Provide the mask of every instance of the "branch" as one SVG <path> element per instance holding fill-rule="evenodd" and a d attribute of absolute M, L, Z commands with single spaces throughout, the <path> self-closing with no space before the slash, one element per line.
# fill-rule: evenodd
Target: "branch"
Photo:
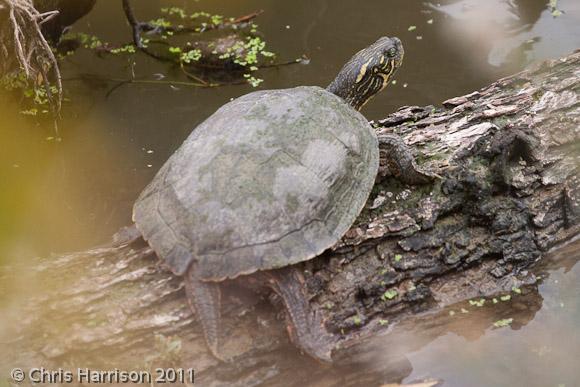
<path fill-rule="evenodd" d="M 131 5 L 130 6 L 129 0 L 122 0 L 122 4 L 123 8 L 126 18 L 130 25 L 132 29 L 133 41 L 136 47 L 143 50 L 143 46 L 140 35 L 142 28 L 142 26 L 135 16 L 134 12 Z"/>
<path fill-rule="evenodd" d="M 160 33 L 166 32 L 181 33 L 201 33 L 219 29 L 230 28 L 249 22 L 264 12 L 263 10 L 256 11 L 251 13 L 220 24 L 209 24 L 202 27 L 196 26 L 167 27 L 152 25 L 151 23 L 143 22 L 139 22 L 135 15 L 129 0 L 122 0 L 123 9 L 127 19 L 132 29 L 133 39 L 135 46 L 143 50 L 144 47 L 141 40 L 140 33 L 146 31 L 156 31 Z"/>

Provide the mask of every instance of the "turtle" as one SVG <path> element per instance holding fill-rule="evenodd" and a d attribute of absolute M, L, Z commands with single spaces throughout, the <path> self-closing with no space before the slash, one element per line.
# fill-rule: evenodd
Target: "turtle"
<path fill-rule="evenodd" d="M 326 89 L 316 86 L 302 86 L 286 89 L 253 91 L 224 105 L 197 127 L 160 169 L 135 202 L 133 209 L 133 230 L 149 244 L 156 254 L 174 274 L 184 278 L 186 297 L 200 324 L 208 347 L 216 359 L 227 360 L 221 352 L 221 282 L 239 278 L 263 284 L 280 296 L 287 312 L 289 337 L 299 349 L 317 359 L 329 362 L 334 341 L 324 327 L 320 315 L 310 309 L 306 296 L 304 276 L 298 264 L 316 257 L 337 243 L 353 224 L 366 203 L 375 181 L 379 165 L 379 141 L 393 151 L 387 155 L 388 165 L 394 175 L 409 183 L 429 182 L 430 174 L 416 167 L 410 149 L 396 136 L 379 136 L 359 111 L 365 103 L 386 86 L 402 62 L 404 51 L 401 41 L 394 37 L 381 37 L 374 43 L 355 54 L 344 66 Z"/>

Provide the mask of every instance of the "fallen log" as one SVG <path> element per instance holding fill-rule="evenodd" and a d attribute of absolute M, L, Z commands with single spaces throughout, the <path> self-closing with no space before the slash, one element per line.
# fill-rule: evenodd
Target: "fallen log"
<path fill-rule="evenodd" d="M 578 235 L 580 228 L 579 187 L 580 51 L 563 58 L 545 62 L 468 95 L 447 100 L 442 107 L 404 107 L 384 119 L 373 123 L 379 133 L 399 133 L 417 153 L 419 164 L 436 172 L 441 178 L 431 185 L 410 188 L 387 176 L 383 169 L 364 211 L 348 233 L 331 250 L 302 265 L 312 308 L 322 312 L 327 330 L 338 337 L 334 366 L 316 364 L 310 358 L 298 356 L 288 341 L 278 310 L 266 301 L 278 301 L 270 295 L 258 296 L 237 285 L 243 278 L 227 283 L 224 305 L 226 346 L 223 352 L 238 356 L 233 363 L 219 363 L 208 353 L 202 334 L 185 302 L 182 280 L 170 274 L 143 242 L 106 247 L 0 268 L 2 293 L 14 295 L 0 304 L 1 330 L 0 372 L 6 376 L 12 367 L 119 369 L 153 370 L 158 367 L 195 368 L 195 381 L 205 385 L 254 385 L 262 383 L 297 385 L 324 379 L 332 383 L 364 385 L 364 381 L 377 381 L 377 375 L 405 373 L 406 361 L 383 363 L 367 362 L 380 351 L 388 357 L 388 340 L 378 349 L 374 338 L 401 334 L 433 323 L 433 313 L 467 299 L 492 295 L 528 284 L 532 295 L 537 278 L 531 269 L 551 248 Z M 540 307 L 532 296 L 527 303 L 532 314 Z M 344 367 L 353 367 L 345 378 Z M 297 376 L 297 369 L 308 378 Z"/>
<path fill-rule="evenodd" d="M 90 13 L 96 3 L 96 0 L 34 0 L 33 3 L 35 8 L 41 13 L 50 12 L 56 13 L 48 20 L 42 24 L 42 33 L 51 44 L 55 48 L 66 30 L 80 19 Z"/>

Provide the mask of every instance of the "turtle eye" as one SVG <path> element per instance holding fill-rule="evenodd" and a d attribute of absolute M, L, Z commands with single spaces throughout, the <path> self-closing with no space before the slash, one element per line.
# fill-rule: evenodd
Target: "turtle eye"
<path fill-rule="evenodd" d="M 387 52 L 387 56 L 391 58 L 396 56 L 397 50 L 394 48 L 390 48 Z"/>

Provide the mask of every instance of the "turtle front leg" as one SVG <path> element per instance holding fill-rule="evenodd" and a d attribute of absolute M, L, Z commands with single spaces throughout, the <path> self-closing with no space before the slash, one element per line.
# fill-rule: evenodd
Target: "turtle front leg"
<path fill-rule="evenodd" d="M 192 265 L 187 272 L 185 278 L 185 287 L 187 299 L 189 305 L 196 315 L 198 320 L 201 324 L 203 333 L 208 346 L 212 354 L 218 359 L 222 361 L 227 361 L 220 352 L 221 324 L 221 292 L 219 284 L 211 282 L 202 281 L 196 274 L 195 265 Z"/>
<path fill-rule="evenodd" d="M 387 134 L 378 135 L 379 146 L 381 151 L 381 155 L 386 159 L 386 163 L 389 171 L 392 175 L 407 184 L 416 185 L 432 183 L 436 178 L 441 178 L 437 174 L 430 172 L 419 167 L 416 163 L 411 150 L 403 141 L 399 136 Z"/>
<path fill-rule="evenodd" d="M 326 362 L 331 362 L 331 352 L 337 340 L 325 330 L 320 314 L 315 312 L 311 309 L 306 295 L 305 282 L 302 273 L 297 269 L 293 267 L 288 267 L 282 269 L 266 271 L 260 273 L 266 281 L 266 285 L 281 297 L 286 309 L 288 320 L 287 328 L 291 339 L 297 347 L 316 359 Z"/>

